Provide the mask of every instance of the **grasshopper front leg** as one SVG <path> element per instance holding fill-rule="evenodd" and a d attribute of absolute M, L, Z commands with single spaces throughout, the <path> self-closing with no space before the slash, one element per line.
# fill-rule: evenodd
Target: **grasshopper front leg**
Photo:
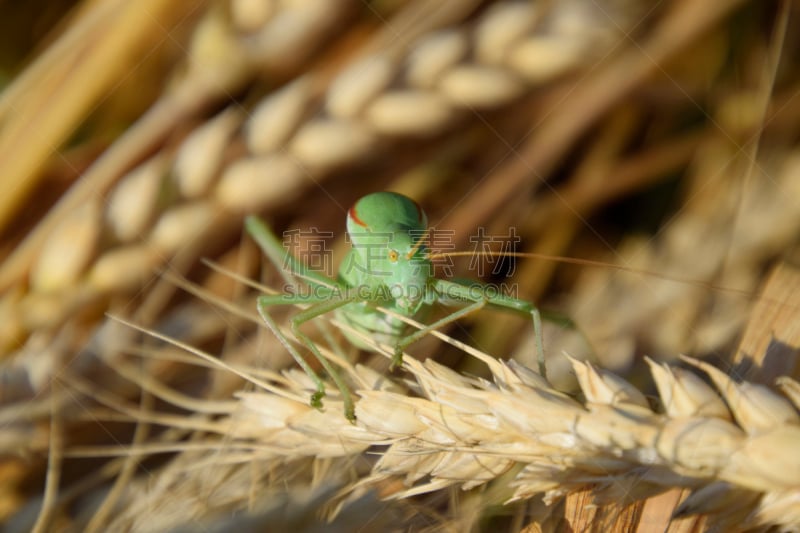
<path fill-rule="evenodd" d="M 355 420 L 353 401 L 349 390 L 335 367 L 324 357 L 311 339 L 299 330 L 302 325 L 316 317 L 351 302 L 352 298 L 342 297 L 345 287 L 324 275 L 309 268 L 286 250 L 278 238 L 263 221 L 252 215 L 245 220 L 246 228 L 267 257 L 289 282 L 291 278 L 282 270 L 287 266 L 294 275 L 301 276 L 309 285 L 312 290 L 310 294 L 265 295 L 258 298 L 257 309 L 260 315 L 269 328 L 313 382 L 316 389 L 310 398 L 311 407 L 322 408 L 322 399 L 325 395 L 325 386 L 322 379 L 284 334 L 280 330 L 267 309 L 274 305 L 291 305 L 312 304 L 309 308 L 295 315 L 291 321 L 291 328 L 296 338 L 306 345 L 337 386 L 342 395 L 346 417 L 351 421 Z"/>
<path fill-rule="evenodd" d="M 326 297 L 324 296 L 314 300 L 314 305 L 294 316 L 291 320 L 291 329 L 296 338 L 302 342 L 311 352 L 334 382 L 341 394 L 344 405 L 344 415 L 351 421 L 355 421 L 354 405 L 350 391 L 338 371 L 327 358 L 323 356 L 314 342 L 299 329 L 303 324 L 317 317 L 358 300 L 355 296 L 331 294 Z M 257 308 L 262 318 L 283 345 L 314 383 L 316 390 L 312 395 L 310 403 L 313 408 L 322 408 L 322 399 L 325 395 L 325 386 L 323 381 L 314 370 L 280 330 L 274 320 L 267 311 L 268 307 L 278 304 L 289 304 L 310 303 L 311 299 L 308 295 L 276 295 L 258 297 Z"/>
<path fill-rule="evenodd" d="M 546 369 L 542 336 L 542 320 L 540 311 L 536 306 L 529 302 L 500 294 L 489 294 L 486 284 L 475 282 L 467 285 L 439 279 L 432 279 L 431 284 L 437 300 L 458 300 L 472 303 L 429 325 L 400 340 L 397 346 L 392 365 L 396 366 L 402 362 L 402 352 L 405 347 L 418 340 L 432 331 L 479 310 L 488 304 L 530 315 L 532 319 L 537 350 L 537 358 L 541 375 L 546 378 Z"/>

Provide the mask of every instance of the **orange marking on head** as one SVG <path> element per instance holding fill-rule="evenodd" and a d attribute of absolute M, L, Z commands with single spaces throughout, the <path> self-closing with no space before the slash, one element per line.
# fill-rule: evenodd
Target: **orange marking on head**
<path fill-rule="evenodd" d="M 349 209 L 348 213 L 348 217 L 350 217 L 354 222 L 360 226 L 367 228 L 368 227 L 366 223 L 359 218 L 356 212 L 356 207 L 354 206 Z"/>

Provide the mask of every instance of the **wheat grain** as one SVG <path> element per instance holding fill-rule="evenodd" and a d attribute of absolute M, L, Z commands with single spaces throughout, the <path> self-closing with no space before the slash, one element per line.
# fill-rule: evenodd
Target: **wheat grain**
<path fill-rule="evenodd" d="M 525 88 L 521 81 L 512 73 L 493 67 L 468 65 L 451 69 L 442 77 L 439 83 L 440 90 L 453 102 L 463 107 L 482 109 L 497 107 L 512 101 L 523 93 Z"/>
<path fill-rule="evenodd" d="M 395 76 L 397 68 L 392 59 L 385 55 L 372 55 L 355 61 L 334 79 L 327 91 L 325 105 L 325 110 L 334 117 L 344 119 L 353 119 L 365 108 L 367 104 L 377 96 L 385 91 Z"/>
<path fill-rule="evenodd" d="M 395 90 L 381 95 L 372 102 L 366 112 L 369 127 L 382 134 L 391 135 L 433 136 L 441 132 L 449 125 L 455 114 L 454 110 L 443 96 L 437 93 L 411 90 Z"/>
<path fill-rule="evenodd" d="M 50 235 L 34 265 L 30 277 L 30 282 L 34 291 L 45 293 L 58 292 L 72 287 L 90 263 L 93 258 L 100 234 L 100 227 L 96 220 L 102 215 L 98 202 L 90 202 L 73 212 L 55 232 Z"/>
<path fill-rule="evenodd" d="M 790 402 L 776 395 L 763 385 L 746 383 L 737 384 L 720 370 L 706 363 L 695 362 L 712 380 L 723 395 L 734 416 L 736 423 L 751 435 L 755 435 L 788 424 L 799 424 L 800 420 L 795 408 Z"/>
<path fill-rule="evenodd" d="M 158 203 L 158 196 L 167 167 L 167 162 L 163 154 L 151 158 L 121 178 L 119 182 L 109 195 L 105 212 L 105 222 L 117 238 L 124 242 L 131 241 L 142 236 L 148 228 L 155 215 Z"/>
<path fill-rule="evenodd" d="M 529 34 L 536 24 L 536 19 L 541 16 L 542 6 L 527 2 L 509 2 L 503 5 L 498 4 L 490 7 L 487 12 L 476 25 L 475 32 L 475 56 L 480 63 L 495 65 L 501 64 L 511 55 L 512 51 L 525 36 Z"/>
<path fill-rule="evenodd" d="M 103 292 L 115 292 L 122 289 L 133 290 L 143 285 L 160 263 L 162 258 L 159 252 L 147 244 L 140 245 L 136 244 L 128 246 L 116 248 L 108 252 L 98 259 L 88 273 L 86 281 L 90 288 Z"/>
<path fill-rule="evenodd" d="M 307 77 L 302 77 L 267 96 L 256 106 L 246 123 L 244 136 L 249 150 L 255 155 L 266 154 L 279 150 L 295 131 L 302 118 L 311 97 L 311 83 Z"/>
<path fill-rule="evenodd" d="M 221 168 L 224 151 L 241 120 L 240 114 L 233 108 L 229 108 L 192 132 L 177 151 L 173 167 L 173 175 L 177 183 L 180 193 L 187 198 L 194 198 L 207 195 L 212 185 L 212 181 L 218 174 Z"/>
<path fill-rule="evenodd" d="M 535 36 L 525 40 L 512 50 L 509 56 L 509 65 L 526 79 L 534 83 L 540 83 L 561 75 L 573 68 L 580 60 L 583 51 L 580 46 L 567 38 L 559 36 Z"/>
<path fill-rule="evenodd" d="M 440 31 L 424 37 L 413 47 L 409 54 L 405 68 L 405 78 L 408 84 L 424 89 L 430 90 L 442 74 L 462 61 L 466 55 L 469 48 L 469 41 L 465 31 L 457 29 L 450 29 Z"/>
<path fill-rule="evenodd" d="M 344 165 L 366 156 L 373 149 L 376 142 L 375 135 L 361 123 L 327 118 L 319 118 L 304 125 L 291 140 L 288 148 L 291 155 L 301 162 L 317 175 L 323 169 L 328 169 Z"/>
<path fill-rule="evenodd" d="M 187 241 L 191 240 L 212 224 L 214 217 L 214 206 L 203 200 L 181 205 L 165 212 L 158 220 L 149 237 L 149 242 L 164 254 L 173 254 L 187 245 Z"/>
<path fill-rule="evenodd" d="M 295 160 L 283 154 L 269 155 L 238 160 L 226 168 L 215 191 L 215 198 L 226 210 L 247 212 L 290 199 L 297 191 L 301 182 L 307 178 L 306 169 L 300 167 Z"/>
<path fill-rule="evenodd" d="M 320 43 L 320 38 L 326 36 L 352 8 L 354 3 L 349 0 L 339 0 L 335 2 L 322 2 L 315 0 L 308 0 L 289 3 L 282 3 L 281 7 L 266 23 L 259 31 L 249 34 L 245 42 L 247 54 L 257 67 L 265 67 L 271 70 L 286 71 L 299 60 L 307 58 Z"/>

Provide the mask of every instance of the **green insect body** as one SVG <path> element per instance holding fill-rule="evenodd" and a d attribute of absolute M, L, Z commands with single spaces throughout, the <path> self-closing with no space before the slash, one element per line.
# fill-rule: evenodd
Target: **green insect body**
<path fill-rule="evenodd" d="M 280 267 L 288 264 L 293 273 L 307 281 L 313 290 L 308 294 L 289 294 L 259 296 L 257 307 L 266 324 L 314 382 L 317 390 L 311 397 L 311 405 L 320 409 L 325 392 L 324 383 L 317 373 L 281 331 L 269 313 L 269 307 L 276 305 L 311 304 L 308 308 L 297 313 L 290 322 L 293 335 L 307 347 L 335 383 L 341 393 L 346 417 L 355 420 L 354 406 L 350 392 L 336 369 L 321 353 L 313 341 L 299 329 L 302 324 L 329 312 L 335 312 L 342 322 L 379 343 L 394 346 L 393 367 L 401 364 L 404 349 L 430 332 L 478 310 L 487 304 L 527 314 L 532 318 L 541 372 L 544 368 L 540 312 L 532 303 L 482 289 L 488 287 L 480 282 L 462 283 L 435 278 L 429 251 L 425 245 L 427 228 L 427 216 L 414 201 L 398 193 L 378 192 L 363 197 L 348 211 L 347 230 L 352 247 L 342 264 L 337 281 L 310 269 L 284 249 L 280 240 L 257 217 L 248 217 L 245 223 L 247 229 L 273 263 Z M 409 318 L 420 317 L 436 302 L 447 304 L 459 303 L 460 308 L 423 328 L 408 334 L 408 325 L 398 318 L 380 311 L 379 307 Z M 357 347 L 371 349 L 360 338 L 344 332 Z"/>
<path fill-rule="evenodd" d="M 360 332 L 368 335 L 379 343 L 394 346 L 408 328 L 407 324 L 398 318 L 379 311 L 377 307 L 386 308 L 408 317 L 416 317 L 433 302 L 428 284 L 433 275 L 433 266 L 424 243 L 425 232 L 427 228 L 427 217 L 419 206 L 407 197 L 392 192 L 381 192 L 363 197 L 347 213 L 347 229 L 352 247 L 342 264 L 338 279 L 348 287 L 383 287 L 378 301 L 364 301 L 350 304 L 337 310 L 337 316 L 344 322 Z M 345 334 L 352 343 L 361 348 L 372 348 L 359 337 L 349 334 L 345 329 Z"/>

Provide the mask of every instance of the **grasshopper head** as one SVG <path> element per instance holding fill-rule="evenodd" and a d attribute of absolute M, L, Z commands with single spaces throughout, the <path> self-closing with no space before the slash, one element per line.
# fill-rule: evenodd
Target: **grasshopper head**
<path fill-rule="evenodd" d="M 426 285 L 433 274 L 431 262 L 427 257 L 428 250 L 424 243 L 427 239 L 427 217 L 420 207 L 411 199 L 397 193 L 379 192 L 362 197 L 348 212 L 347 229 L 359 266 L 363 271 L 362 282 L 372 285 L 384 285 L 388 287 L 390 296 L 399 308 L 412 311 L 418 307 L 420 300 L 424 297 Z"/>

